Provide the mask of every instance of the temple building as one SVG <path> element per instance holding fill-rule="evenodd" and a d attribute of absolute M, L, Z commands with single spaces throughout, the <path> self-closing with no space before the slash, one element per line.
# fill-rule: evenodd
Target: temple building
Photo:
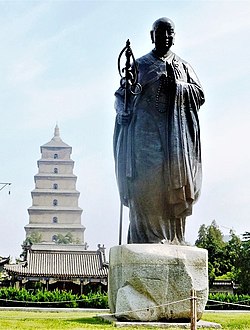
<path fill-rule="evenodd" d="M 78 205 L 78 201 L 80 193 L 76 190 L 76 183 L 77 177 L 73 173 L 74 162 L 71 158 L 72 147 L 62 141 L 59 132 L 58 126 L 56 125 L 53 138 L 47 143 L 41 146 L 41 159 L 37 161 L 38 169 L 38 174 L 34 175 L 35 189 L 31 192 L 32 200 L 32 206 L 28 208 L 29 218 L 29 224 L 25 225 L 26 238 L 36 233 L 40 240 L 39 244 L 43 243 L 46 244 L 56 242 L 59 238 L 70 236 L 74 244 L 84 244 L 84 232 L 85 228 L 81 223 L 81 218 L 82 210 Z"/>
<path fill-rule="evenodd" d="M 44 289 L 51 290 L 56 289 L 71 290 L 75 293 L 82 293 L 86 290 L 86 286 L 91 292 L 101 288 L 106 292 L 108 281 L 108 265 L 106 261 L 104 246 L 98 245 L 97 251 L 90 251 L 83 249 L 78 245 L 71 245 L 67 244 L 54 246 L 43 244 L 36 244 L 30 246 L 27 251 L 27 255 L 24 261 L 17 264 L 5 264 L 4 268 L 7 272 L 14 286 L 21 287 L 32 288 L 34 283 L 39 282 L 42 284 Z"/>

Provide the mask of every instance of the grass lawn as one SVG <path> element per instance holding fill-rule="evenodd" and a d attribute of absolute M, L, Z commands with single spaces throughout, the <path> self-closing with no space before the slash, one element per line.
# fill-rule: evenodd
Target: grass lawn
<path fill-rule="evenodd" d="M 114 326 L 95 318 L 96 313 L 82 312 L 51 312 L 19 311 L 0 311 L 0 330 L 10 330 L 14 329 L 23 330 L 64 330 L 68 329 L 72 330 L 93 329 L 98 329 L 102 330 L 115 328 Z M 203 320 L 220 323 L 223 327 L 223 329 L 228 330 L 244 329 L 245 330 L 250 329 L 250 313 L 236 313 L 232 312 L 228 313 L 220 313 L 204 313 Z M 123 330 L 144 329 L 155 329 L 157 328 L 141 327 L 140 328 L 134 327 L 123 328 Z"/>
<path fill-rule="evenodd" d="M 232 312 L 213 312 L 215 313 L 209 312 L 211 313 L 205 312 L 203 315 L 202 319 L 207 321 L 214 322 L 221 324 L 223 329 L 232 330 L 244 329 L 245 330 L 250 330 L 250 313 L 245 312 L 236 312 L 230 311 Z"/>

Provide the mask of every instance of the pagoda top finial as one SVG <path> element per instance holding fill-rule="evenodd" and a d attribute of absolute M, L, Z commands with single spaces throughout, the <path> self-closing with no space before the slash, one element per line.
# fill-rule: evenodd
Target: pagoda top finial
<path fill-rule="evenodd" d="M 60 136 L 60 133 L 59 128 L 57 122 L 54 130 L 54 135 L 52 139 L 47 143 L 40 147 L 63 147 L 72 148 L 69 145 L 63 142 Z"/>
<path fill-rule="evenodd" d="M 58 124 L 56 124 L 54 131 L 54 135 L 53 140 L 57 141 L 61 140 L 60 135 Z"/>

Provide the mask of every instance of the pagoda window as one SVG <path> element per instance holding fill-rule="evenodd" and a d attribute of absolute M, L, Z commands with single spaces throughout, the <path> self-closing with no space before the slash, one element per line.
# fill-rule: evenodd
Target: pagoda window
<path fill-rule="evenodd" d="M 56 154 L 58 153 L 54 154 L 54 159 L 58 159 L 58 154 Z"/>
<path fill-rule="evenodd" d="M 56 206 L 58 205 L 58 200 L 56 199 L 53 200 L 53 205 Z"/>
<path fill-rule="evenodd" d="M 52 241 L 55 242 L 57 241 L 57 235 L 53 235 L 52 237 Z"/>
<path fill-rule="evenodd" d="M 57 217 L 53 217 L 53 223 L 58 223 L 58 218 Z"/>
<path fill-rule="evenodd" d="M 58 172 L 58 168 L 54 168 L 54 173 L 57 174 Z"/>
<path fill-rule="evenodd" d="M 53 189 L 58 189 L 58 184 L 56 183 L 53 184 Z"/>

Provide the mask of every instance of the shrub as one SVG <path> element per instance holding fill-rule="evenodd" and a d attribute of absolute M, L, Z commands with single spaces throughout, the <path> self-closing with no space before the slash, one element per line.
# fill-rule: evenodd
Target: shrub
<path fill-rule="evenodd" d="M 78 303 L 79 307 L 82 308 L 108 308 L 108 297 L 106 293 L 99 293 L 101 292 L 93 293 L 91 292 L 86 295 L 81 295 L 79 299 L 81 300 Z"/>
<path fill-rule="evenodd" d="M 222 293 L 210 293 L 208 299 L 214 301 L 208 301 L 206 308 L 207 310 L 211 309 L 216 310 L 243 310 L 245 309 L 249 310 L 249 307 L 244 307 L 246 306 L 250 306 L 250 296 L 241 294 L 240 295 L 236 294 Z"/>
<path fill-rule="evenodd" d="M 31 292 L 23 288 L 21 289 L 17 289 L 13 287 L 4 287 L 0 289 L 0 306 L 28 306 L 32 307 L 36 306 L 43 307 L 69 307 L 73 308 L 77 307 L 86 308 L 108 308 L 108 301 L 107 294 L 98 292 L 94 293 L 90 292 L 89 294 L 85 295 L 81 295 L 73 294 L 72 291 L 61 291 L 57 289 L 52 291 L 43 290 L 39 289 L 33 292 Z"/>

